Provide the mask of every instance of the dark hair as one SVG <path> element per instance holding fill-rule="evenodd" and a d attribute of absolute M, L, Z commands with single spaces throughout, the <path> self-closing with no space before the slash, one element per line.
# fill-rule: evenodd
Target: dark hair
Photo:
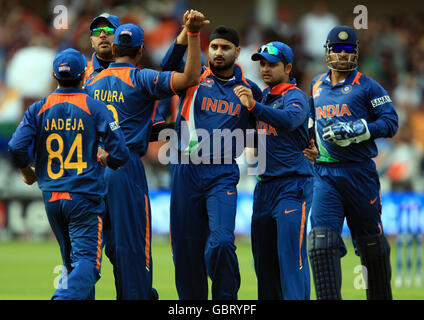
<path fill-rule="evenodd" d="M 61 87 L 75 88 L 79 86 L 80 83 L 83 78 L 83 75 L 80 75 L 82 76 L 78 79 L 66 80 L 60 80 L 56 78 L 56 79 Z"/>
<path fill-rule="evenodd" d="M 140 48 L 141 47 L 129 47 L 118 45 L 115 44 L 115 57 L 122 57 L 127 56 L 133 59 L 135 58 Z M 130 43 L 131 39 L 132 38 L 128 35 L 124 34 L 119 36 L 119 42 L 122 43 Z"/>

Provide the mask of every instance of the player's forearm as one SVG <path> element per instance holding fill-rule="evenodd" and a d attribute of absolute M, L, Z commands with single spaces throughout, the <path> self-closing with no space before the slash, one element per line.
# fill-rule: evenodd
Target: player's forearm
<path fill-rule="evenodd" d="M 187 43 L 186 45 L 178 44 L 175 40 L 168 50 L 161 63 L 162 70 L 165 71 L 174 71 L 183 72 L 184 68 L 184 55 L 186 51 L 187 47 Z"/>
<path fill-rule="evenodd" d="M 198 84 L 200 79 L 201 65 L 201 59 L 200 36 L 200 32 L 194 32 L 188 35 L 188 48 L 187 59 L 183 73 L 176 73 L 173 79 L 173 87 L 175 91 L 179 91 L 187 89 Z"/>
<path fill-rule="evenodd" d="M 276 128 L 283 130 L 291 131 L 295 129 L 303 123 L 304 119 L 308 116 L 307 113 L 302 110 L 298 110 L 295 108 L 289 108 L 294 110 L 288 110 L 289 106 L 283 110 L 279 109 L 275 109 L 271 107 L 258 102 L 256 102 L 254 108 L 250 109 L 256 118 L 269 124 Z"/>

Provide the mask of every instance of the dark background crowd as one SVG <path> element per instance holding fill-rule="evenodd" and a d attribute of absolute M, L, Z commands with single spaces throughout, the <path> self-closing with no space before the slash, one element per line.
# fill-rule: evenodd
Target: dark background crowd
<path fill-rule="evenodd" d="M 145 54 L 142 66 L 159 70 L 161 60 L 169 46 L 181 29 L 183 12 L 188 8 L 194 8 L 203 12 L 213 23 L 202 32 L 202 49 L 207 53 L 208 33 L 219 24 L 235 27 L 240 33 L 242 50 L 238 62 L 243 67 L 244 75 L 265 88 L 258 72 L 258 65 L 249 59 L 261 44 L 274 40 L 285 42 L 293 48 L 295 58 L 293 76 L 309 97 L 311 82 L 314 76 L 327 70 L 323 47 L 328 31 L 337 24 L 352 25 L 356 16 L 353 11 L 356 4 L 352 3 L 338 4 L 334 1 L 327 2 L 309 1 L 291 5 L 286 2 L 273 0 L 227 1 L 201 1 L 175 0 L 161 1 L 73 0 L 28 1 L 1 0 L 0 6 L 0 194 L 18 184 L 12 179 L 18 178 L 7 159 L 7 142 L 22 117 L 23 113 L 31 103 L 49 94 L 55 87 L 51 72 L 53 58 L 58 51 L 70 47 L 78 49 L 90 59 L 93 52 L 89 38 L 89 26 L 92 19 L 104 11 L 120 16 L 121 23 L 133 22 L 141 26 L 145 32 Z M 388 92 L 395 105 L 400 125 L 397 135 L 392 140 L 378 139 L 379 155 L 375 160 L 381 177 L 382 191 L 409 191 L 422 192 L 424 188 L 424 104 L 423 100 L 424 80 L 424 8 L 406 6 L 400 11 L 393 1 L 380 2 L 381 10 L 374 10 L 379 7 L 373 2 L 368 9 L 367 29 L 357 30 L 360 41 L 359 71 L 376 79 Z M 152 144 L 145 158 L 150 189 L 166 189 L 169 177 L 166 167 L 158 163 L 157 154 L 160 143 Z M 254 178 L 242 178 L 239 189 L 252 190 L 254 183 Z M 264 10 L 257 10 L 271 4 L 272 16 L 263 18 Z M 64 7 L 67 12 L 67 21 L 57 20 Z M 59 29 L 54 26 L 66 22 L 68 29 Z"/>

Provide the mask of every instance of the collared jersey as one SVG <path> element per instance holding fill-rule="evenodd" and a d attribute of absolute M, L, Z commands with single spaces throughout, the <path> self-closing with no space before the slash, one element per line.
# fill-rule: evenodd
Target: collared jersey
<path fill-rule="evenodd" d="M 249 111 L 243 106 L 233 90 L 237 85 L 243 85 L 252 89 L 255 100 L 260 101 L 262 94 L 258 86 L 250 80 L 243 77 L 243 70 L 238 64 L 234 64 L 234 76 L 225 82 L 215 76 L 209 66 L 203 66 L 199 85 L 190 88 L 180 94 L 179 111 L 176 121 L 175 129 L 178 135 L 178 150 L 191 155 L 195 154 L 204 159 L 233 160 L 241 155 L 244 149 L 246 139 L 245 134 L 248 127 L 254 128 L 254 119 L 249 115 Z M 165 70 L 180 70 L 184 67 L 183 60 L 184 50 L 175 50 L 182 47 L 174 42 L 161 64 Z"/>
<path fill-rule="evenodd" d="M 33 155 L 35 163 L 35 170 L 39 186 L 42 191 L 61 192 L 71 192 L 103 196 L 105 192 L 105 185 L 103 179 L 103 169 L 97 160 L 97 155 L 99 139 L 103 139 L 108 156 L 108 163 L 112 163 L 116 167 L 123 165 L 128 159 L 129 155 L 124 143 L 124 137 L 118 125 L 102 103 L 91 98 L 82 89 L 56 89 L 53 93 L 43 99 L 32 104 L 24 114 L 24 118 L 9 142 L 9 147 L 15 167 L 25 168 L 31 161 L 29 150 L 33 144 Z"/>
<path fill-rule="evenodd" d="M 168 98 L 176 94 L 172 87 L 172 80 L 173 72 L 160 72 L 150 69 L 139 69 L 128 63 L 111 63 L 108 68 L 98 74 L 86 83 L 85 89 L 91 97 L 97 100 L 103 101 L 112 112 L 123 131 L 128 148 L 137 152 L 142 156 L 147 152 L 148 145 L 155 114 L 157 100 Z"/>
<path fill-rule="evenodd" d="M 266 163 L 265 172 L 258 177 L 259 180 L 264 182 L 279 177 L 300 175 L 305 176 L 313 176 L 313 168 L 311 162 L 303 155 L 302 151 L 308 147 L 309 143 L 308 120 L 309 122 L 309 105 L 306 95 L 296 85 L 295 78 L 289 83 L 282 83 L 277 85 L 272 88 L 268 87 L 264 89 L 262 103 L 256 102 L 251 111 L 256 119 L 256 129 L 258 133 L 266 134 Z M 264 150 L 260 146 L 258 150 Z M 259 143 L 263 140 L 259 139 Z"/>
<path fill-rule="evenodd" d="M 376 156 L 378 152 L 374 139 L 382 137 L 393 137 L 398 128 L 398 117 L 393 104 L 386 90 L 373 79 L 355 70 L 344 81 L 332 86 L 330 79 L 330 70 L 326 73 L 319 75 L 312 81 L 312 85 L 310 101 L 311 115 L 315 122 L 316 141 L 319 149 L 319 155 L 316 163 L 361 162 L 370 159 Z M 328 141 L 322 140 L 323 130 L 329 119 L 345 122 L 363 119 L 367 121 L 371 139 L 358 143 L 352 143 L 346 147 L 341 147 Z"/>
<path fill-rule="evenodd" d="M 85 71 L 84 83 L 88 81 L 98 74 L 99 73 L 104 70 L 104 69 L 100 63 L 99 62 L 95 52 L 94 52 L 92 56 L 92 60 L 87 62 L 87 67 Z"/>

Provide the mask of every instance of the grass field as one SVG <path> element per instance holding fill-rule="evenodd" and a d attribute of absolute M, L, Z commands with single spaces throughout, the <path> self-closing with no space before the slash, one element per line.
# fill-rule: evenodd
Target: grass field
<path fill-rule="evenodd" d="M 50 298 L 54 290 L 54 282 L 58 275 L 55 271 L 55 267 L 62 264 L 58 246 L 53 239 L 39 242 L 20 241 L 0 242 L 0 300 L 46 300 Z M 152 253 L 154 261 L 154 270 L 153 277 L 154 287 L 158 290 L 161 300 L 178 300 L 174 279 L 174 270 L 168 237 L 161 238 L 157 236 L 153 238 Z M 238 238 L 236 242 L 241 274 L 241 284 L 239 295 L 239 300 L 257 300 L 256 285 L 256 279 L 253 267 L 253 260 L 249 240 Z M 343 279 L 342 294 L 344 300 L 365 300 L 365 289 L 355 289 L 354 283 L 361 283 L 356 267 L 360 265 L 359 258 L 355 256 L 350 240 L 347 240 L 348 254 L 342 260 Z M 102 268 L 102 276 L 96 287 L 96 299 L 103 300 L 115 300 L 115 291 L 111 264 L 104 256 Z M 424 300 L 424 287 L 397 288 L 393 288 L 393 298 L 399 300 Z M 395 275 L 395 247 L 392 242 L 392 274 Z M 314 288 L 312 283 L 311 299 L 315 300 Z M 394 275 L 391 282 L 394 283 Z"/>

